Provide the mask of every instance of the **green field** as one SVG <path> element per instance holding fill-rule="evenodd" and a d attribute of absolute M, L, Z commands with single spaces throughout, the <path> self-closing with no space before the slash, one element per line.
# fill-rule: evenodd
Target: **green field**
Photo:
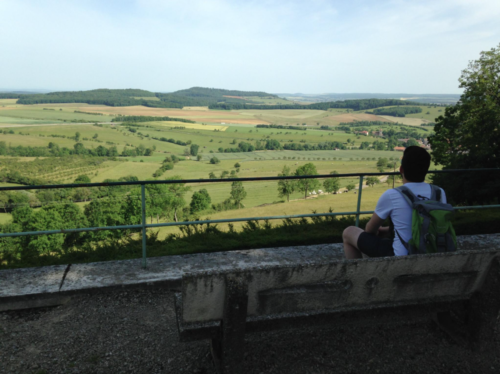
<path fill-rule="evenodd" d="M 71 183 L 80 175 L 87 175 L 93 183 L 132 175 L 141 180 L 153 179 L 153 175 L 160 167 L 166 156 L 173 155 L 182 156 L 186 159 L 174 165 L 174 169 L 164 172 L 160 178 L 208 179 L 211 172 L 218 177 L 224 172 L 236 171 L 234 166 L 237 161 L 241 164 L 237 177 L 277 176 L 286 165 L 293 171 L 309 161 L 315 165 L 319 174 L 328 174 L 334 170 L 340 173 L 377 172 L 376 160 L 382 156 L 397 162 L 403 153 L 390 151 L 358 150 L 361 141 L 371 143 L 381 138 L 351 134 L 333 128 L 341 122 L 337 116 L 353 116 L 363 114 L 341 109 L 323 110 L 265 110 L 211 111 L 203 107 L 176 109 L 133 107 L 108 107 L 83 104 L 50 104 L 22 106 L 3 99 L 0 109 L 0 141 L 11 147 L 21 146 L 46 147 L 50 142 L 73 150 L 75 133 L 80 133 L 80 142 L 87 148 L 116 146 L 119 152 L 142 145 L 155 150 L 151 156 L 117 157 L 94 165 L 91 157 L 66 159 L 44 158 L 20 157 L 16 158 L 0 157 L 0 170 L 15 170 L 31 178 L 39 178 L 59 183 Z M 291 194 L 291 203 L 286 203 L 278 195 L 276 181 L 243 183 L 248 195 L 243 202 L 243 209 L 215 213 L 202 212 L 200 216 L 213 218 L 242 217 L 309 213 L 314 210 L 324 212 L 331 208 L 335 211 L 354 210 L 358 194 L 324 195 L 304 200 L 302 192 Z M 325 142 L 340 142 L 353 149 L 341 150 L 283 151 L 262 151 L 230 153 L 219 152 L 219 148 L 237 148 L 240 141 L 254 145 L 259 141 L 264 143 L 268 140 L 277 140 L 282 145 L 293 143 L 314 145 Z M 119 113 L 131 115 L 143 115 L 180 117 L 196 120 L 194 124 L 179 122 L 141 122 L 133 126 L 108 122 Z M 231 182 L 213 183 L 194 184 L 184 198 L 188 205 L 194 191 L 206 188 L 214 205 L 230 198 Z M 364 189 L 363 209 L 373 209 L 374 203 L 388 185 L 384 184 Z M 269 123 L 294 126 L 298 125 L 305 130 L 255 128 L 256 123 Z M 184 154 L 189 151 L 189 144 L 198 144 L 201 160 L 197 162 Z M 358 178 L 343 178 L 340 187 L 357 182 Z M 0 223 L 7 221 L 11 215 L 0 212 Z M 183 142 L 188 145 L 180 145 L 160 140 L 160 138 Z M 81 113 L 75 111 L 103 112 L 104 116 Z M 221 161 L 217 165 L 208 162 L 214 155 Z M 161 230 L 161 235 L 179 230 L 173 228 Z M 399 129 L 394 125 L 381 125 L 382 129 Z M 318 130 L 321 125 L 332 126 L 332 130 Z M 427 108 L 433 116 L 441 108 Z M 417 131 L 424 136 L 430 133 L 416 127 Z M 80 121 L 83 123 L 69 123 L 64 121 Z M 85 123 L 99 121 L 100 125 Z"/>
<path fill-rule="evenodd" d="M 0 116 L 10 118 L 21 118 L 39 120 L 64 121 L 79 121 L 83 122 L 94 121 L 99 121 L 106 122 L 111 120 L 112 116 L 102 115 L 95 115 L 80 113 L 76 113 L 72 110 L 50 107 L 46 105 L 45 107 L 35 106 L 26 106 L 26 107 L 4 110 L 0 111 Z"/>
<path fill-rule="evenodd" d="M 444 107 L 432 106 L 428 105 L 430 106 L 420 106 L 421 109 L 422 107 L 422 113 L 410 114 L 406 115 L 406 117 L 413 118 L 418 118 L 428 120 L 428 121 L 435 122 L 436 118 L 440 116 L 440 115 L 444 115 L 445 109 Z"/>

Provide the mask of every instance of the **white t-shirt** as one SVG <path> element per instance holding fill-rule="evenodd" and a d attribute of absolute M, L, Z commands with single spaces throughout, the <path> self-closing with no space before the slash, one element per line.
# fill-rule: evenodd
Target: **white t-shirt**
<path fill-rule="evenodd" d="M 412 209 L 404 198 L 401 193 L 393 189 L 390 189 L 383 193 L 377 203 L 375 214 L 384 220 L 390 216 L 395 228 L 404 241 L 408 242 L 412 237 L 411 229 L 412 217 Z M 428 200 L 431 196 L 431 186 L 427 183 L 422 182 L 420 183 L 406 183 L 405 186 L 411 190 L 411 192 L 421 200 Z M 409 254 L 396 233 L 393 243 L 394 252 L 396 256 L 401 256 Z M 444 190 L 441 189 L 441 202 L 446 203 L 446 196 Z"/>

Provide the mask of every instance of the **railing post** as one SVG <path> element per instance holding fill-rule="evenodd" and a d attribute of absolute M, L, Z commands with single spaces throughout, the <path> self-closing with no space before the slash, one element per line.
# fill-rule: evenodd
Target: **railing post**
<path fill-rule="evenodd" d="M 362 191 L 363 183 L 363 175 L 360 175 L 359 185 L 358 198 L 356 216 L 356 227 L 359 227 L 360 210 L 361 200 Z"/>
<path fill-rule="evenodd" d="M 145 185 L 141 183 L 141 189 L 142 221 L 142 267 L 146 269 L 146 256 L 147 258 L 146 249 L 146 241 L 147 237 L 146 230 L 146 208 L 145 189 Z"/>

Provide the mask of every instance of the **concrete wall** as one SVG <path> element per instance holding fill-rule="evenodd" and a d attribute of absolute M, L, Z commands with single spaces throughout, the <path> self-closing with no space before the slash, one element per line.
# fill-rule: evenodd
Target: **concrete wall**
<path fill-rule="evenodd" d="M 500 257 L 500 252 L 496 250 L 483 251 L 464 251 L 447 254 L 440 254 L 354 260 L 335 260 L 292 266 L 286 264 L 268 265 L 255 264 L 256 267 L 229 271 L 200 273 L 187 275 L 183 278 L 182 297 L 184 322 L 199 322 L 222 319 L 225 293 L 226 277 L 242 277 L 248 285 L 248 316 L 254 316 L 361 306 L 374 306 L 387 303 L 408 303 L 437 300 L 445 298 L 466 299 L 479 288 L 490 265 L 495 257 Z"/>

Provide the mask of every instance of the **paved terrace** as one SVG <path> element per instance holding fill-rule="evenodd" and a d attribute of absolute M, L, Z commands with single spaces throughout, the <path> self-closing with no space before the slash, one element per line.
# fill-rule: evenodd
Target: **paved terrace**
<path fill-rule="evenodd" d="M 207 342 L 178 343 L 172 290 L 178 288 L 183 274 L 235 267 L 248 268 L 261 265 L 304 264 L 312 261 L 342 259 L 342 244 L 328 244 L 309 246 L 265 249 L 150 258 L 147 269 L 141 269 L 141 259 L 132 260 L 0 271 L 0 319 L 0 373 L 176 373 L 214 373 Z M 480 373 L 500 373 L 500 343 L 498 339 L 490 352 L 479 354 L 460 346 L 429 324 L 409 323 L 405 325 L 333 328 L 329 329 L 303 329 L 248 335 L 245 362 L 249 373 Z M 500 234 L 459 237 L 459 248 L 464 250 L 500 248 Z"/>

